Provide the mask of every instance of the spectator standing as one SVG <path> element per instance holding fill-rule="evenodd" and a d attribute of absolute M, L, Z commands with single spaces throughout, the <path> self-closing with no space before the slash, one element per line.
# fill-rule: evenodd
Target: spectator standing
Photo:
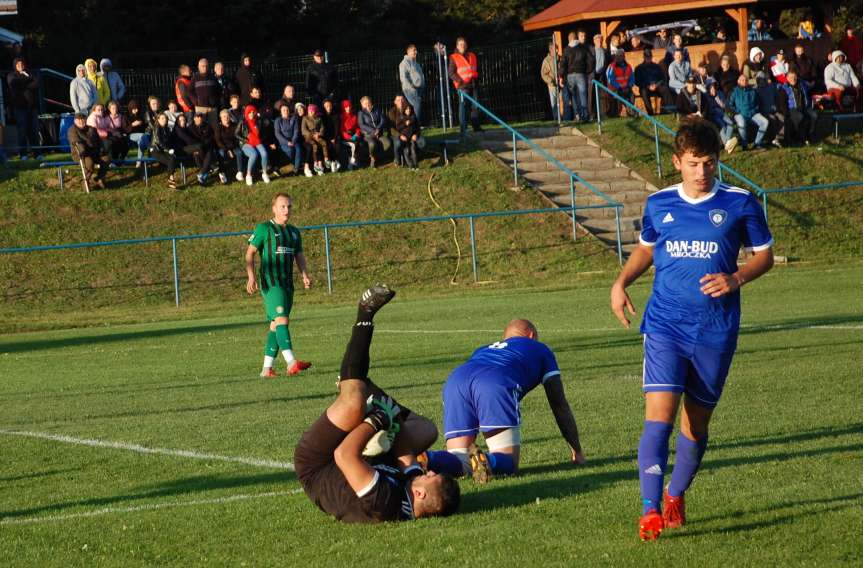
<path fill-rule="evenodd" d="M 668 48 L 671 43 L 671 39 L 667 29 L 663 28 L 658 31 L 655 38 L 653 42 L 653 47 L 658 49 L 660 48 L 664 49 Z"/>
<path fill-rule="evenodd" d="M 798 28 L 797 39 L 808 40 L 813 40 L 821 37 L 820 31 L 816 30 L 814 22 L 811 14 L 806 14 L 799 23 Z"/>
<path fill-rule="evenodd" d="M 225 74 L 224 62 L 218 61 L 213 65 L 214 78 L 217 84 L 218 98 L 218 109 L 222 110 L 228 108 L 230 103 L 230 97 L 238 92 L 233 80 Z"/>
<path fill-rule="evenodd" d="M 743 64 L 742 73 L 747 78 L 748 84 L 752 87 L 757 86 L 757 77 L 760 75 L 767 76 L 768 72 L 765 66 L 764 58 L 765 56 L 764 51 L 757 47 L 751 47 L 749 55 L 749 59 Z"/>
<path fill-rule="evenodd" d="M 706 94 L 707 102 L 707 118 L 716 125 L 719 131 L 721 140 L 727 153 L 731 154 L 738 144 L 738 140 L 734 133 L 734 129 L 735 123 L 728 115 L 726 111 L 726 97 L 718 82 L 711 78 L 707 81 L 707 90 Z"/>
<path fill-rule="evenodd" d="M 219 176 L 221 183 L 225 184 L 228 180 L 229 166 L 231 160 L 235 160 L 236 170 L 235 176 L 237 181 L 242 182 L 244 178 L 243 173 L 243 155 L 235 135 L 236 125 L 231 121 L 230 112 L 226 109 L 222 109 L 219 115 L 220 119 L 219 123 L 214 131 L 214 141 L 217 149 L 217 153 L 219 161 Z"/>
<path fill-rule="evenodd" d="M 779 86 L 778 105 L 780 112 L 785 118 L 785 140 L 793 144 L 804 142 L 808 145 L 815 141 L 816 128 L 818 115 L 813 106 L 810 93 L 805 83 L 800 80 L 795 71 L 791 70 L 788 74 L 786 83 Z"/>
<path fill-rule="evenodd" d="M 179 66 L 177 79 L 174 86 L 176 101 L 183 113 L 190 114 L 194 112 L 195 103 L 194 100 L 195 95 L 192 86 L 191 70 L 188 65 L 183 64 Z"/>
<path fill-rule="evenodd" d="M 851 95 L 853 112 L 857 111 L 860 95 L 860 82 L 851 66 L 847 63 L 845 54 L 840 50 L 834 50 L 831 55 L 832 62 L 825 68 L 824 77 L 828 95 L 832 98 L 841 113 L 850 110 L 843 99 Z"/>
<path fill-rule="evenodd" d="M 236 94 L 230 96 L 229 103 L 229 114 L 231 122 L 235 125 L 239 124 L 243 119 L 242 109 L 240 109 L 240 95 Z"/>
<path fill-rule="evenodd" d="M 608 68 L 606 72 L 606 81 L 610 90 L 629 102 L 633 101 L 634 71 L 630 64 L 626 61 L 624 52 L 621 49 L 614 54 L 614 61 Z M 611 114 L 618 115 L 620 110 L 619 105 L 615 99 L 611 101 L 616 111 Z"/>
<path fill-rule="evenodd" d="M 261 162 L 262 181 L 267 184 L 271 182 L 267 173 L 268 157 L 268 152 L 263 142 L 260 121 L 260 115 L 256 107 L 252 104 L 248 104 L 244 109 L 244 120 L 236 127 L 236 134 L 243 153 L 247 157 L 246 175 L 245 179 L 248 187 L 253 185 L 252 173 L 259 158 Z"/>
<path fill-rule="evenodd" d="M 205 185 L 209 175 L 215 147 L 214 132 L 203 113 L 195 113 L 193 120 L 193 124 L 188 128 L 195 142 L 199 145 L 200 149 L 196 163 L 199 169 L 197 179 L 200 185 Z"/>
<path fill-rule="evenodd" d="M 863 43 L 855 34 L 854 26 L 848 25 L 845 29 L 845 34 L 839 44 L 839 49 L 846 54 L 847 62 L 852 66 L 856 68 L 859 63 L 863 60 Z"/>
<path fill-rule="evenodd" d="M 799 43 L 794 46 L 794 52 L 789 59 L 789 70 L 794 70 L 797 74 L 799 79 L 806 84 L 810 94 L 818 80 L 817 68 L 815 63 L 805 52 L 804 46 Z"/>
<path fill-rule="evenodd" d="M 284 87 L 282 97 L 274 103 L 273 107 L 276 112 L 280 113 L 282 106 L 288 106 L 289 111 L 293 111 L 295 103 L 295 87 L 289 84 Z"/>
<path fill-rule="evenodd" d="M 684 88 L 677 94 L 676 103 L 677 110 L 681 117 L 692 115 L 697 115 L 706 118 L 707 110 L 707 101 L 706 97 L 697 87 L 694 77 L 688 77 L 685 82 Z"/>
<path fill-rule="evenodd" d="M 70 84 L 70 101 L 75 113 L 89 114 L 92 107 L 97 101 L 97 93 L 95 85 L 86 77 L 86 70 L 84 64 L 79 64 L 76 68 L 76 75 Z"/>
<path fill-rule="evenodd" d="M 541 66 L 540 74 L 541 78 L 548 88 L 552 118 L 557 121 L 561 120 L 559 109 L 559 98 L 557 70 L 560 69 L 560 62 L 557 56 L 554 43 L 549 43 L 549 52 L 543 60 Z"/>
<path fill-rule="evenodd" d="M 142 146 L 148 124 L 146 117 L 141 111 L 140 106 L 137 100 L 131 99 L 127 106 L 126 132 L 129 143 L 134 145 L 137 150 L 137 157 L 136 168 L 140 168 L 144 150 L 147 148 L 148 142 Z"/>
<path fill-rule="evenodd" d="M 748 41 L 768 41 L 773 39 L 773 38 L 766 26 L 764 19 L 760 16 L 756 16 L 752 23 L 748 33 Z M 750 83 L 751 86 L 754 83 Z"/>
<path fill-rule="evenodd" d="M 126 87 L 119 74 L 113 70 L 113 65 L 111 60 L 107 58 L 103 58 L 100 62 L 101 75 L 103 76 L 109 88 L 110 94 L 110 100 L 121 102 L 125 95 L 126 91 Z"/>
<path fill-rule="evenodd" d="M 301 166 L 303 158 L 303 145 L 301 142 L 301 126 L 296 114 L 292 112 L 293 107 L 283 103 L 279 108 L 280 116 L 274 121 L 274 133 L 280 149 L 287 159 L 292 162 L 294 175 L 299 175 L 301 171 Z"/>
<path fill-rule="evenodd" d="M 776 84 L 769 82 L 766 77 L 758 77 L 756 90 L 759 100 L 759 113 L 768 119 L 768 134 L 772 133 L 771 143 L 775 146 L 781 148 L 784 137 L 784 132 L 785 118 L 780 112 L 777 103 L 778 95 Z"/>
<path fill-rule="evenodd" d="M 350 154 L 348 165 L 348 170 L 354 170 L 357 166 L 356 152 L 358 143 L 362 136 L 362 134 L 359 128 L 357 115 L 353 111 L 351 101 L 346 99 L 342 101 L 342 112 L 340 115 L 340 137 L 341 143 L 349 148 Z"/>
<path fill-rule="evenodd" d="M 191 77 L 191 88 L 193 93 L 194 109 L 195 114 L 204 114 L 211 127 L 218 123 L 218 118 L 219 106 L 221 99 L 220 87 L 213 73 L 209 72 L 209 63 L 206 58 L 202 58 L 198 61 L 197 72 Z"/>
<path fill-rule="evenodd" d="M 727 102 L 728 107 L 734 114 L 734 118 L 739 134 L 740 142 L 743 149 L 748 149 L 748 137 L 747 130 L 750 123 L 756 124 L 757 132 L 755 140 L 755 148 L 761 148 L 763 139 L 766 134 L 769 123 L 768 119 L 759 113 L 759 100 L 758 93 L 749 84 L 746 75 L 741 73 L 738 79 L 738 83 Z"/>
<path fill-rule="evenodd" d="M 586 32 L 580 28 L 576 33 L 575 39 L 565 48 L 561 65 L 561 77 L 565 82 L 566 91 L 572 108 L 572 115 L 567 108 L 564 113 L 567 118 L 585 122 L 589 119 L 588 108 L 588 75 L 594 68 L 594 62 L 586 41 Z"/>
<path fill-rule="evenodd" d="M 770 69 L 773 81 L 783 84 L 786 82 L 786 76 L 789 69 L 789 64 L 785 57 L 784 50 L 780 49 L 777 54 L 770 58 Z"/>
<path fill-rule="evenodd" d="M 156 121 L 151 125 L 149 133 L 150 145 L 150 154 L 156 161 L 165 166 L 168 174 L 168 186 L 172 189 L 178 189 L 174 176 L 176 165 L 175 151 L 171 146 L 171 132 L 167 124 L 167 117 L 163 112 L 156 116 Z"/>
<path fill-rule="evenodd" d="M 724 94 L 726 99 L 736 86 L 740 71 L 732 66 L 731 56 L 724 54 L 720 59 L 720 68 L 715 72 L 714 77 Z"/>
<path fill-rule="evenodd" d="M 235 75 L 235 80 L 239 91 L 240 99 L 239 97 L 240 108 L 245 108 L 251 101 L 251 94 L 252 88 L 257 87 L 263 92 L 264 91 L 265 83 L 263 75 L 252 66 L 252 57 L 245 53 L 241 55 L 241 64 Z"/>
<path fill-rule="evenodd" d="M 390 139 L 385 130 L 386 120 L 383 114 L 378 108 L 374 107 L 371 97 L 365 96 L 361 100 L 361 109 L 358 115 L 358 123 L 360 130 L 367 145 L 370 159 L 370 167 L 374 168 L 376 164 L 378 146 L 384 152 L 388 151 L 392 144 Z"/>
<path fill-rule="evenodd" d="M 82 163 L 85 187 L 95 186 L 104 189 L 105 187 L 104 180 L 107 174 L 109 159 L 102 151 L 102 144 L 95 130 L 86 124 L 87 117 L 82 113 L 75 113 L 74 124 L 67 132 L 67 139 L 70 145 L 72 158 Z"/>
<path fill-rule="evenodd" d="M 588 78 L 588 108 L 591 120 L 596 120 L 596 89 L 593 85 L 594 79 L 602 83 L 605 78 L 605 71 L 611 59 L 609 52 L 603 46 L 601 33 L 593 35 L 593 44 L 589 48 L 594 61 L 594 67 L 593 71 Z M 599 95 L 604 99 L 604 95 Z"/>
<path fill-rule="evenodd" d="M 111 94 L 110 87 L 105 77 L 99 73 L 95 59 L 90 58 L 85 61 L 86 76 L 96 88 L 97 92 L 97 102 L 98 102 L 104 105 L 111 99 Z"/>
<path fill-rule="evenodd" d="M 417 60 L 417 47 L 413 44 L 409 44 L 406 49 L 406 53 L 399 65 L 399 75 L 402 91 L 415 112 L 415 117 L 416 121 L 421 122 L 422 109 L 422 102 L 425 97 L 426 84 L 422 67 Z"/>
<path fill-rule="evenodd" d="M 404 165 L 414 171 L 418 170 L 417 145 L 420 134 L 420 126 L 416 117 L 413 112 L 413 108 L 410 104 L 406 104 L 399 118 L 396 128 L 400 142 L 400 146 Z"/>
<path fill-rule="evenodd" d="M 318 175 L 324 175 L 325 168 L 329 166 L 329 152 L 324 133 L 324 126 L 322 118 L 318 113 L 318 106 L 314 104 L 310 104 L 307 109 L 308 112 L 302 121 L 301 129 L 306 148 L 311 161 L 314 172 Z"/>
<path fill-rule="evenodd" d="M 306 88 L 308 93 L 319 109 L 322 107 L 323 100 L 328 98 L 333 99 L 337 90 L 338 82 L 336 68 L 332 65 L 324 60 L 324 54 L 322 50 L 318 49 L 313 54 L 313 60 L 307 69 L 305 78 Z"/>
<path fill-rule="evenodd" d="M 643 99 L 645 110 L 649 115 L 653 113 L 652 99 L 657 98 L 661 99 L 661 105 L 666 106 L 671 104 L 671 96 L 668 87 L 665 83 L 665 75 L 661 66 L 657 63 L 653 61 L 653 53 L 650 47 L 643 49 L 643 61 L 634 68 L 634 81 L 639 91 L 639 96 Z"/>
<path fill-rule="evenodd" d="M 684 54 L 682 50 L 674 51 L 673 60 L 668 67 L 668 78 L 669 76 L 668 86 L 675 94 L 679 94 L 684 87 L 687 79 L 691 73 L 690 63 L 684 59 Z"/>
<path fill-rule="evenodd" d="M 456 50 L 449 55 L 448 70 L 448 76 L 457 90 L 470 96 L 475 100 L 478 100 L 478 83 L 479 77 L 477 55 L 468 50 L 468 44 L 464 36 L 456 39 Z M 470 120 L 474 133 L 482 130 L 480 126 L 479 112 L 475 105 L 463 97 L 459 97 L 459 119 L 462 132 L 466 131 L 468 112 L 470 113 Z M 360 119 L 362 129 L 362 111 Z"/>

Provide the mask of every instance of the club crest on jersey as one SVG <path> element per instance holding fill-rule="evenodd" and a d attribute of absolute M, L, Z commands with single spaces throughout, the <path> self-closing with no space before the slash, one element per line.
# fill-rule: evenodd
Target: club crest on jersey
<path fill-rule="evenodd" d="M 724 223 L 728 216 L 725 210 L 718 209 L 714 209 L 709 212 L 709 218 L 711 222 L 715 227 L 719 227 Z"/>

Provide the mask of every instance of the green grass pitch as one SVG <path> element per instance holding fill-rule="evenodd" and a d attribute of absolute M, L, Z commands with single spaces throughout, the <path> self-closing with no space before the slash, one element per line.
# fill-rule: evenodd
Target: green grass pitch
<path fill-rule="evenodd" d="M 540 388 L 525 399 L 522 473 L 481 488 L 463 480 L 463 510 L 455 517 L 384 526 L 342 526 L 313 507 L 288 468 L 298 436 L 334 396 L 334 382 L 355 307 L 305 304 L 299 294 L 292 331 L 298 354 L 315 363 L 301 378 L 259 379 L 264 327 L 258 310 L 211 319 L 0 336 L 0 566 L 216 566 L 371 566 L 690 565 L 860 565 L 863 560 L 863 437 L 861 362 L 863 358 L 863 263 L 778 267 L 744 289 L 744 322 L 737 356 L 711 431 L 711 442 L 702 471 L 688 495 L 688 525 L 646 545 L 636 538 L 639 502 L 635 452 L 642 422 L 640 335 L 619 328 L 607 308 L 608 286 L 605 276 L 572 288 L 485 290 L 431 298 L 405 292 L 381 312 L 372 351 L 374 379 L 398 399 L 441 424 L 440 388 L 447 374 L 478 345 L 498 339 L 503 323 L 513 315 L 531 318 L 558 357 L 589 461 L 584 468 L 573 468 Z M 649 289 L 649 281 L 633 287 L 634 301 L 642 309 Z M 115 443 L 114 447 L 69 442 L 73 439 Z M 163 448 L 166 453 L 144 453 L 142 448 Z"/>

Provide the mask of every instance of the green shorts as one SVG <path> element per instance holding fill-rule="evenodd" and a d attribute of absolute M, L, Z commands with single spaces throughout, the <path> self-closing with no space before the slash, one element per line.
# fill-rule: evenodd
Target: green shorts
<path fill-rule="evenodd" d="M 272 287 L 265 291 L 261 291 L 264 301 L 265 313 L 268 321 L 272 321 L 278 317 L 289 317 L 291 311 L 293 300 L 293 289 L 287 289 L 280 287 Z"/>

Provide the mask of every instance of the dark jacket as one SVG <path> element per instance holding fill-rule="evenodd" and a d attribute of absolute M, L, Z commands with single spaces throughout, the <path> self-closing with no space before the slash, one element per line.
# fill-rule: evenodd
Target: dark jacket
<path fill-rule="evenodd" d="M 324 112 L 321 116 L 324 127 L 324 138 L 329 141 L 335 141 L 340 128 L 340 116 L 334 112 L 330 113 Z"/>
<path fill-rule="evenodd" d="M 801 112 L 813 107 L 807 84 L 799 80 L 796 86 L 792 86 L 787 83 L 779 85 L 777 96 L 777 105 L 780 113 L 787 116 L 790 110 L 795 109 Z"/>
<path fill-rule="evenodd" d="M 605 70 L 612 60 L 611 56 L 608 50 L 600 47 L 598 51 L 595 45 L 590 45 L 588 48 L 594 61 L 593 69 L 599 81 L 603 76 L 604 78 Z"/>
<path fill-rule="evenodd" d="M 201 125 L 191 124 L 187 129 L 197 143 L 201 144 L 204 149 L 212 149 L 215 144 L 214 137 L 214 133 L 212 127 L 204 120 Z"/>
<path fill-rule="evenodd" d="M 575 73 L 584 74 L 588 74 L 594 72 L 595 60 L 587 45 L 579 43 L 573 47 L 567 46 L 564 50 L 561 66 L 561 76 L 564 77 L 569 74 Z"/>
<path fill-rule="evenodd" d="M 391 106 L 386 115 L 388 125 L 392 136 L 397 137 L 399 133 L 397 126 L 398 123 L 402 117 L 402 113 L 400 109 L 395 106 Z"/>
<path fill-rule="evenodd" d="M 379 108 L 375 107 L 370 111 L 366 111 L 365 109 L 361 109 L 358 114 L 358 121 L 360 130 L 363 135 L 378 135 L 378 130 L 380 130 L 380 136 L 386 136 L 386 120 Z"/>
<path fill-rule="evenodd" d="M 713 76 L 719 85 L 726 97 L 729 97 L 731 93 L 737 85 L 737 81 L 740 74 L 740 71 L 730 67 L 728 71 L 724 71 L 720 69 L 715 72 Z"/>
<path fill-rule="evenodd" d="M 20 73 L 15 69 L 7 75 L 7 83 L 9 87 L 9 103 L 12 109 L 16 109 L 37 110 L 38 104 L 38 78 L 34 72 L 26 68 L 24 73 Z"/>
<path fill-rule="evenodd" d="M 238 142 L 235 133 L 236 127 L 234 124 L 230 124 L 226 127 L 221 124 L 221 121 L 214 130 L 214 141 L 218 149 L 226 151 L 230 150 L 234 151 L 238 149 Z"/>
<path fill-rule="evenodd" d="M 635 67 L 634 73 L 635 77 L 635 84 L 639 86 L 640 89 L 644 89 L 651 84 L 664 84 L 666 83 L 664 71 L 660 65 L 654 62 L 643 62 Z"/>
<path fill-rule="evenodd" d="M 708 103 L 704 93 L 697 89 L 694 94 L 690 95 L 684 87 L 678 94 L 676 100 L 677 111 L 682 115 L 688 115 L 700 112 L 702 117 L 707 117 Z"/>
<path fill-rule="evenodd" d="M 155 123 L 152 127 L 147 129 L 151 133 L 150 151 L 168 152 L 171 148 L 171 133 L 167 126 L 163 127 Z"/>
<path fill-rule="evenodd" d="M 234 94 L 238 94 L 238 90 L 235 82 L 225 74 L 219 77 L 212 75 L 216 82 L 219 101 L 218 109 L 225 109 L 230 107 L 230 96 Z"/>
<path fill-rule="evenodd" d="M 220 90 L 219 86 L 213 74 L 208 72 L 205 76 L 197 72 L 192 75 L 191 90 L 193 94 L 192 100 L 196 106 L 218 108 L 221 101 Z"/>
<path fill-rule="evenodd" d="M 289 107 L 291 115 L 293 115 L 295 111 L 295 105 L 297 101 L 293 99 L 288 99 L 283 96 L 273 103 L 273 108 L 276 113 L 280 113 L 281 107 L 285 105 Z"/>
<path fill-rule="evenodd" d="M 415 134 L 419 135 L 420 131 L 419 124 L 414 113 L 409 116 L 399 113 L 399 119 L 395 126 L 398 135 L 402 135 L 410 139 Z"/>
<path fill-rule="evenodd" d="M 276 139 L 280 145 L 287 145 L 289 143 L 297 144 L 300 140 L 300 121 L 297 114 L 291 114 L 287 119 L 280 117 L 275 120 L 274 125 L 274 131 Z"/>
<path fill-rule="evenodd" d="M 775 85 L 771 83 L 764 83 L 755 88 L 759 98 L 759 112 L 766 116 L 775 112 L 778 112 L 778 91 Z"/>
<path fill-rule="evenodd" d="M 789 69 L 797 72 L 799 79 L 811 83 L 817 82 L 818 77 L 817 68 L 815 63 L 808 55 L 804 54 L 798 57 L 795 52 L 789 58 Z"/>
<path fill-rule="evenodd" d="M 241 64 L 235 75 L 235 78 L 240 95 L 240 106 L 245 107 L 250 101 L 250 92 L 253 87 L 259 87 L 263 92 L 264 88 L 264 78 L 260 72 L 251 67 L 246 67 Z"/>
<path fill-rule="evenodd" d="M 307 69 L 305 79 L 306 88 L 309 94 L 332 98 L 333 94 L 337 88 L 338 84 L 337 72 L 335 67 L 329 63 L 323 62 L 319 64 L 313 62 Z"/>
<path fill-rule="evenodd" d="M 148 125 L 148 121 L 146 115 L 139 110 L 137 115 L 128 114 L 126 124 L 126 134 L 141 133 L 145 132 Z M 140 121 L 140 124 L 133 126 L 133 121 Z"/>
<path fill-rule="evenodd" d="M 80 160 L 83 156 L 92 157 L 99 157 L 102 145 L 95 128 L 86 125 L 81 129 L 74 125 L 67 130 L 67 139 L 70 145 L 73 160 Z"/>
<path fill-rule="evenodd" d="M 324 135 L 324 126 L 322 117 L 317 115 L 313 117 L 307 114 L 302 118 L 301 128 L 302 136 L 307 139 L 312 138 L 314 134 Z"/>
<path fill-rule="evenodd" d="M 175 150 L 186 153 L 193 153 L 201 148 L 199 143 L 192 134 L 189 126 L 183 127 L 179 126 L 179 124 L 176 124 L 172 132 L 172 146 Z"/>

